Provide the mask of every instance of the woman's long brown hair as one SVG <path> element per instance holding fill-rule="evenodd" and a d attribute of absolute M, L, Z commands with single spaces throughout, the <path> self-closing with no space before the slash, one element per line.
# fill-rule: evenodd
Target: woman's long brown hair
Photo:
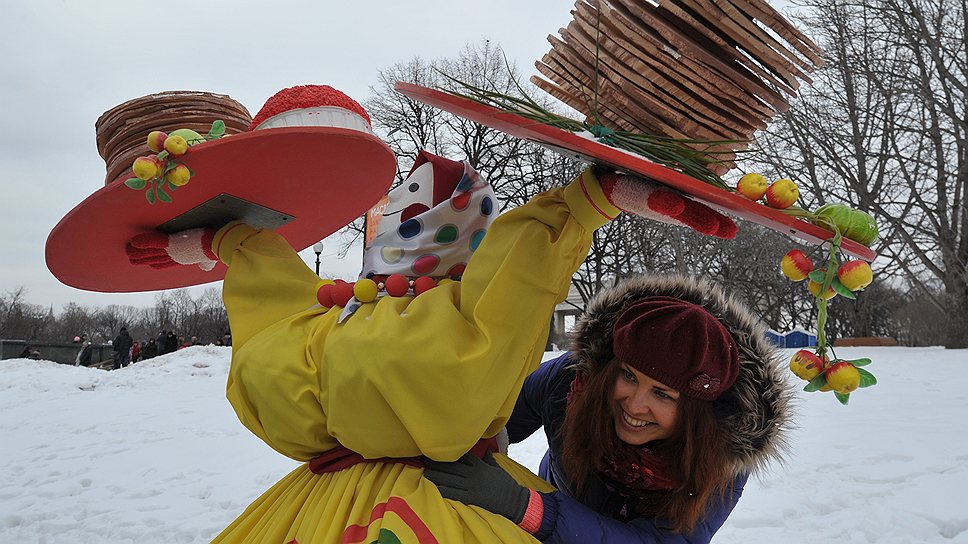
<path fill-rule="evenodd" d="M 672 435 L 667 439 L 650 444 L 651 449 L 671 466 L 679 487 L 671 491 L 650 493 L 634 503 L 637 516 L 655 518 L 676 532 L 690 533 L 704 514 L 711 499 L 725 496 L 730 484 L 728 454 L 721 430 L 715 419 L 711 402 L 697 400 L 681 395 L 677 404 L 678 422 Z M 610 448 L 620 447 L 621 443 L 614 427 L 613 392 L 620 369 L 618 360 L 612 360 L 600 371 L 588 373 L 582 391 L 576 394 L 567 407 L 561 431 L 563 442 L 562 463 L 566 473 L 580 495 L 586 478 L 600 466 Z"/>

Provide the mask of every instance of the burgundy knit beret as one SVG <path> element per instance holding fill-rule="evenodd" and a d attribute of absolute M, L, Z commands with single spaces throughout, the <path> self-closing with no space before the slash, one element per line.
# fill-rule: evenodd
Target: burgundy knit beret
<path fill-rule="evenodd" d="M 739 355 L 736 343 L 724 325 L 702 307 L 673 297 L 657 296 L 644 298 L 626 307 L 616 319 L 613 332 L 613 350 L 615 357 L 639 371 L 687 396 L 703 400 L 714 400 L 734 383 L 739 371 Z"/>

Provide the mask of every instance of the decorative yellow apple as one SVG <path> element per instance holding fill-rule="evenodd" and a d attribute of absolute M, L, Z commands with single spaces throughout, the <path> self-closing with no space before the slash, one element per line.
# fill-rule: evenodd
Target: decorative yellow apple
<path fill-rule="evenodd" d="M 799 197 L 799 189 L 793 181 L 787 178 L 783 178 L 776 181 L 768 187 L 765 193 L 767 204 L 771 207 L 779 209 L 786 209 L 793 205 Z"/>
<path fill-rule="evenodd" d="M 190 181 L 191 175 L 190 169 L 187 166 L 180 164 L 167 172 L 165 176 L 166 180 L 178 187 L 184 186 Z"/>
<path fill-rule="evenodd" d="M 859 372 L 855 366 L 849 362 L 842 361 L 834 364 L 829 368 L 824 371 L 827 384 L 835 391 L 842 394 L 848 394 L 855 390 L 859 387 L 861 378 Z"/>
<path fill-rule="evenodd" d="M 806 350 L 799 350 L 793 356 L 789 364 L 791 371 L 800 378 L 807 381 L 811 381 L 823 371 L 824 364 L 822 359 L 813 352 Z"/>
<path fill-rule="evenodd" d="M 800 250 L 790 250 L 781 260 L 780 266 L 783 273 L 786 277 L 793 281 L 799 282 L 807 278 L 808 274 L 813 270 L 814 266 L 811 260 Z"/>
<path fill-rule="evenodd" d="M 180 135 L 173 134 L 164 140 L 164 148 L 171 156 L 180 156 L 187 152 L 189 145 L 185 138 Z"/>
<path fill-rule="evenodd" d="M 160 163 L 153 157 L 138 157 L 134 162 L 132 168 L 135 175 L 139 178 L 146 181 L 150 180 L 156 177 L 160 174 Z"/>
<path fill-rule="evenodd" d="M 822 295 L 818 294 L 820 293 L 821 284 L 816 282 L 811 279 L 807 284 L 807 288 L 815 297 L 820 298 L 824 300 L 829 300 L 837 295 L 836 291 L 832 287 L 828 287 L 826 291 Z"/>
<path fill-rule="evenodd" d="M 872 282 L 873 276 L 871 267 L 867 262 L 860 260 L 852 260 L 843 264 L 838 270 L 838 277 L 840 281 L 845 287 L 851 291 L 857 291 L 865 288 Z"/>
<path fill-rule="evenodd" d="M 151 131 L 147 137 L 147 145 L 150 150 L 156 153 L 158 153 L 165 149 L 164 144 L 168 136 L 167 134 L 161 131 Z"/>
<path fill-rule="evenodd" d="M 760 200 L 767 191 L 768 183 L 765 177 L 758 173 L 749 173 L 742 176 L 739 180 L 736 187 L 737 191 L 748 199 L 755 201 Z"/>

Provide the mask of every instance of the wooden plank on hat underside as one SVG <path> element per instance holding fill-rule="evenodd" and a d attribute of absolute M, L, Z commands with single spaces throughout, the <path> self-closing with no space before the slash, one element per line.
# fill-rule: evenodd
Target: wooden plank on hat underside
<path fill-rule="evenodd" d="M 751 137 L 755 128 L 753 122 L 745 119 L 738 119 L 732 115 L 712 106 L 702 95 L 695 86 L 681 80 L 677 81 L 668 77 L 664 71 L 657 71 L 634 56 L 624 47 L 625 43 L 615 41 L 612 37 L 622 39 L 614 33 L 597 33 L 601 52 L 600 58 L 618 73 L 619 77 L 645 90 L 652 92 L 660 99 L 665 101 L 696 121 L 726 139 L 746 139 Z M 575 21 L 582 33 L 581 41 L 587 50 L 595 44 L 590 34 L 598 30 L 592 26 L 597 22 L 586 20 L 595 14 L 578 12 Z"/>
<path fill-rule="evenodd" d="M 790 52 L 766 33 L 752 20 L 744 13 L 739 12 L 732 4 L 725 0 L 699 0 L 707 6 L 710 13 L 715 13 L 719 16 L 718 21 L 722 24 L 718 28 L 729 35 L 732 39 L 743 46 L 747 53 L 771 71 L 784 79 L 789 85 L 795 89 L 799 88 L 799 79 L 809 81 L 809 77 L 796 65 L 787 58 L 780 50 L 788 54 Z M 792 55 L 796 61 L 802 62 L 796 55 Z"/>
<path fill-rule="evenodd" d="M 693 86 L 708 95 L 711 102 L 732 114 L 737 118 L 754 122 L 757 128 L 763 129 L 767 127 L 763 119 L 770 119 L 776 113 L 770 106 L 758 100 L 715 70 L 687 57 L 679 55 L 666 46 L 660 36 L 644 30 L 633 23 L 630 14 L 607 4 L 602 4 L 602 21 L 612 35 L 631 45 L 625 49 L 633 53 L 639 61 L 650 64 L 660 71 L 669 73 L 671 78 Z M 594 12 L 597 6 L 593 3 L 581 3 L 582 8 Z"/>
<path fill-rule="evenodd" d="M 596 81 L 593 71 L 582 65 L 584 61 L 577 58 L 569 58 L 569 53 L 554 49 L 545 56 L 545 63 L 553 68 L 558 67 L 556 73 L 567 78 L 558 83 L 565 87 L 574 86 L 576 91 L 584 89 L 589 93 L 588 102 L 597 105 L 597 113 L 593 110 L 585 110 L 586 115 L 594 123 L 597 116 L 623 122 L 623 130 L 658 134 L 674 138 L 690 138 L 687 134 L 680 131 L 652 110 L 647 110 L 628 103 L 628 98 L 616 89 L 612 83 L 602 77 Z M 594 93 L 598 94 L 597 101 Z M 550 73 L 545 75 L 553 77 Z"/>
<path fill-rule="evenodd" d="M 615 0 L 615 3 L 624 6 L 632 15 L 636 23 L 642 27 L 652 29 L 663 37 L 668 46 L 682 55 L 694 58 L 709 66 L 714 67 L 748 92 L 771 105 L 778 111 L 785 111 L 789 109 L 789 104 L 785 98 L 759 78 L 741 66 L 726 62 L 705 50 L 691 38 L 666 22 L 651 5 L 642 5 L 634 0 Z"/>
<path fill-rule="evenodd" d="M 540 72 L 557 83 L 560 87 L 574 96 L 579 100 L 578 110 L 586 115 L 585 122 L 592 124 L 601 124 L 610 128 L 630 131 L 635 130 L 635 119 L 628 117 L 626 112 L 619 109 L 618 104 L 600 100 L 595 96 L 596 82 L 591 81 L 583 74 L 579 72 L 559 57 L 550 52 L 541 59 L 544 64 L 537 66 Z"/>
<path fill-rule="evenodd" d="M 629 99 L 639 104 L 646 109 L 654 112 L 669 125 L 677 127 L 685 134 L 694 139 L 717 139 L 723 136 L 713 134 L 688 116 L 673 104 L 668 96 L 660 96 L 664 94 L 653 85 L 647 84 L 647 88 L 637 91 L 627 87 L 624 92 L 630 92 Z M 570 44 L 572 48 L 556 48 L 557 52 L 571 58 L 578 57 L 582 62 L 575 65 L 594 81 L 596 77 L 596 69 L 603 74 L 597 79 L 615 83 L 617 86 L 621 80 L 605 61 L 606 52 L 600 50 L 598 59 L 595 58 L 595 52 L 587 50 L 588 44 L 582 44 L 584 38 L 577 27 L 576 21 L 572 21 L 562 34 Z M 640 130 L 647 132 L 649 127 L 642 126 Z"/>
<path fill-rule="evenodd" d="M 557 79 L 563 88 L 569 91 L 561 94 L 579 94 L 598 85 L 599 99 L 597 103 L 599 108 L 599 116 L 607 118 L 618 125 L 621 130 L 643 133 L 682 139 L 696 139 L 695 135 L 683 133 L 663 119 L 656 116 L 636 102 L 629 100 L 630 92 L 623 90 L 616 90 L 612 82 L 602 79 L 596 82 L 585 72 L 585 68 L 574 67 L 567 59 L 559 57 L 555 50 L 544 56 L 544 65 L 536 65 L 541 72 L 550 78 Z M 685 146 L 699 151 L 716 152 L 715 158 L 722 161 L 710 169 L 719 174 L 724 173 L 736 165 L 732 161 L 735 157 L 734 150 L 746 148 L 746 143 L 731 142 L 712 146 L 701 143 L 690 144 Z M 589 115 L 588 123 L 602 122 Z M 633 129 L 627 128 L 628 123 L 634 123 Z M 585 98 L 590 101 L 595 100 L 591 97 Z M 553 57 L 561 58 L 560 62 Z"/>
<path fill-rule="evenodd" d="M 823 67 L 825 63 L 822 58 L 823 51 L 810 39 L 795 27 L 764 0 L 731 0 L 731 2 L 748 15 L 760 21 L 787 41 L 799 52 L 806 57 L 817 67 Z"/>
<path fill-rule="evenodd" d="M 723 4 L 723 10 L 736 20 L 738 24 L 749 31 L 751 35 L 755 37 L 768 47 L 780 54 L 783 58 L 799 67 L 802 71 L 811 72 L 815 69 L 815 65 L 808 59 L 806 60 L 798 54 L 794 45 L 777 32 L 768 26 L 766 22 L 759 19 L 753 14 L 743 8 L 743 2 L 734 0 L 716 0 L 717 4 Z M 781 42 L 763 28 L 764 26 L 770 29 L 779 37 L 783 39 L 786 43 Z M 804 77 L 804 80 L 810 82 L 809 78 Z"/>
<path fill-rule="evenodd" d="M 710 3 L 700 0 L 681 0 L 681 5 L 665 3 L 660 6 L 659 11 L 667 21 L 708 49 L 712 53 L 739 64 L 765 81 L 777 87 L 790 96 L 795 96 L 799 83 L 795 76 L 789 72 L 763 63 L 761 59 L 751 54 L 747 45 L 740 49 L 736 45 L 743 45 L 721 29 L 726 26 L 720 21 L 726 15 Z M 710 13 L 715 8 L 718 13 Z"/>

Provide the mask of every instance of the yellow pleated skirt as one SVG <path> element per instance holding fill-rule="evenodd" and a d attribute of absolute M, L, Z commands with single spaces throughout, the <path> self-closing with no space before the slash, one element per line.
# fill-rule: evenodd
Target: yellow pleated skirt
<path fill-rule="evenodd" d="M 337 472 L 318 475 L 310 471 L 307 464 L 300 466 L 254 501 L 236 520 L 214 539 L 214 543 L 343 544 L 387 544 L 536 543 L 535 539 L 506 518 L 475 507 L 442 498 L 434 484 L 422 477 L 423 469 L 397 463 L 362 463 Z M 521 484 L 540 491 L 552 491 L 552 487 L 527 469 L 501 454 L 494 454 L 498 463 Z"/>

